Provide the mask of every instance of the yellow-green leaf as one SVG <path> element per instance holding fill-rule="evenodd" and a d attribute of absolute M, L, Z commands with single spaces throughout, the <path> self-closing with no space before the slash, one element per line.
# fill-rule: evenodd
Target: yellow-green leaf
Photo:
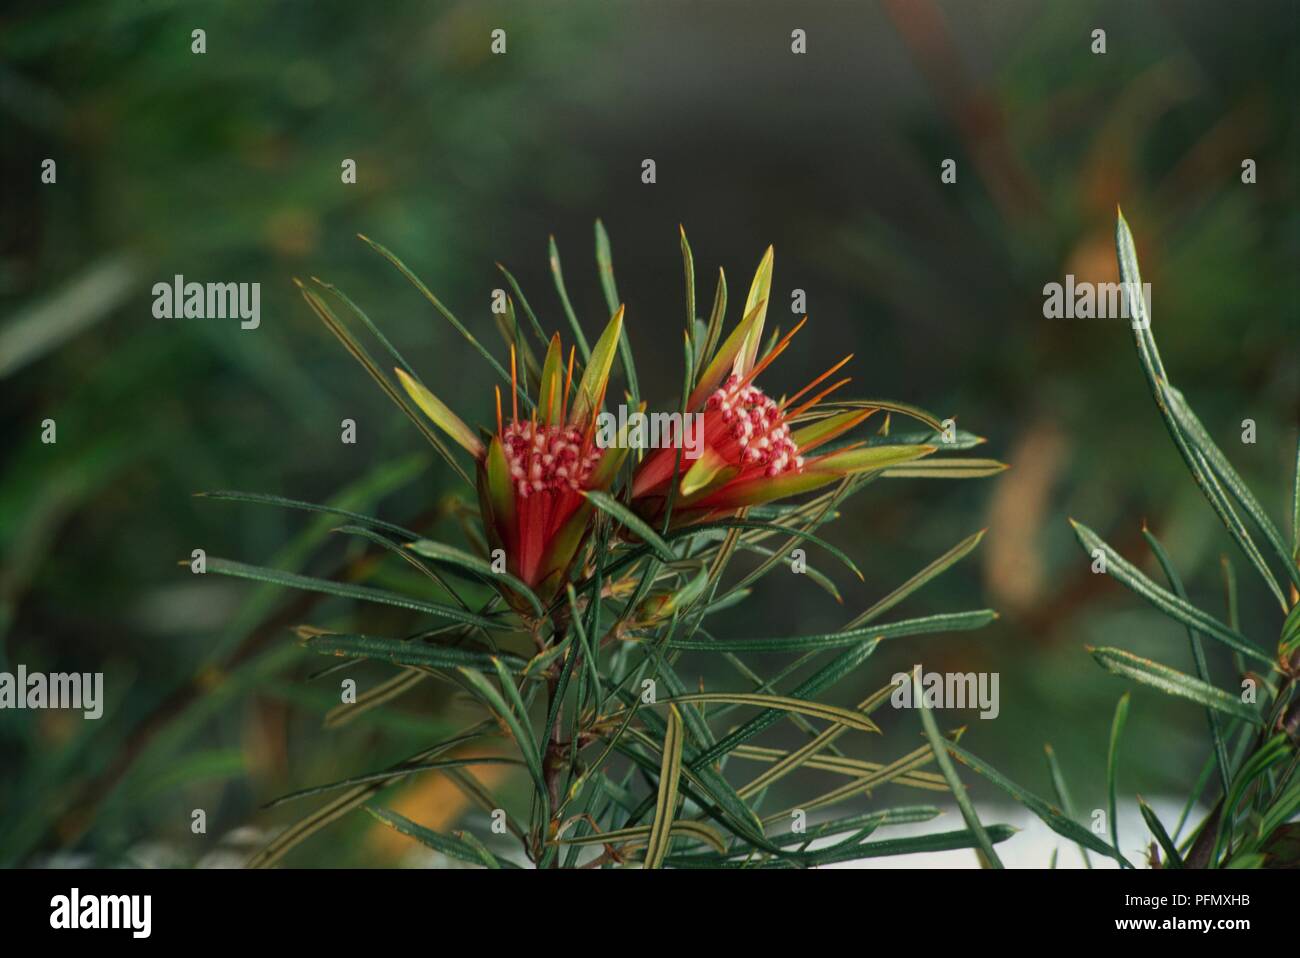
<path fill-rule="evenodd" d="M 413 378 L 400 368 L 395 368 L 395 372 L 399 381 L 409 396 L 430 420 L 460 445 L 476 459 L 482 458 L 485 451 L 483 444 L 475 434 L 473 430 L 422 384 Z"/>
<path fill-rule="evenodd" d="M 558 333 L 551 339 L 544 362 L 540 379 L 537 403 L 540 416 L 547 423 L 559 423 L 564 399 L 564 371 L 563 351 Z"/>
<path fill-rule="evenodd" d="M 575 398 L 571 418 L 572 422 L 582 422 L 590 415 L 596 414 L 607 384 L 621 333 L 624 315 L 624 307 L 620 306 L 613 315 L 593 349 Z"/>
<path fill-rule="evenodd" d="M 678 797 L 678 786 L 680 778 L 683 743 L 683 722 L 679 711 L 675 705 L 670 707 L 667 728 L 665 733 L 656 808 L 647 848 L 645 867 L 653 869 L 661 866 L 671 843 L 671 829 Z"/>
<path fill-rule="evenodd" d="M 746 301 L 745 314 L 756 311 L 757 319 L 746 336 L 744 346 L 736 358 L 733 371 L 743 376 L 752 368 L 756 360 L 763 333 L 767 304 L 770 297 L 774 255 L 774 248 L 770 245 L 765 252 L 755 273 Z"/>

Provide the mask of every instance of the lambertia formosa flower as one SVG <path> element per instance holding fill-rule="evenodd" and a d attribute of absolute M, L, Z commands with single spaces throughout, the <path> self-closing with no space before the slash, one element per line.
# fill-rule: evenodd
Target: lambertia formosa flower
<path fill-rule="evenodd" d="M 937 450 L 930 444 L 902 444 L 863 448 L 865 441 L 814 456 L 809 453 L 835 440 L 879 411 L 879 407 L 858 403 L 839 413 L 821 406 L 822 401 L 852 380 L 846 377 L 822 386 L 853 357 L 848 355 L 790 397 L 773 401 L 755 381 L 788 347 L 807 320 L 807 316 L 759 358 L 773 265 L 773 249 L 769 247 L 760 263 L 748 297 L 746 313 L 697 380 L 686 404 L 686 413 L 703 415 L 703 452 L 692 462 L 683 461 L 676 448 L 662 448 L 647 457 L 635 474 L 631 489 L 634 504 L 646 518 L 657 519 L 671 506 L 675 523 L 712 518 L 816 489 L 846 477 L 918 459 Z M 671 494 L 674 476 L 680 476 L 675 496 Z"/>
<path fill-rule="evenodd" d="M 424 413 L 475 458 L 478 499 L 484 529 L 490 548 L 504 552 L 507 571 L 524 582 L 544 601 L 553 597 L 563 584 L 587 532 L 593 510 L 583 493 L 609 489 L 628 450 L 596 446 L 595 432 L 622 326 L 623 311 L 620 307 L 608 324 L 574 393 L 573 380 L 575 353 L 571 347 L 566 366 L 558 333 L 552 338 L 542 369 L 535 408 L 529 417 L 520 417 L 517 357 L 511 346 L 511 408 L 508 422 L 504 417 L 500 387 L 496 388 L 496 430 L 486 444 L 422 383 L 398 367 L 395 371 L 402 386 Z M 525 609 L 528 605 L 506 588 L 502 591 L 516 608 Z"/>

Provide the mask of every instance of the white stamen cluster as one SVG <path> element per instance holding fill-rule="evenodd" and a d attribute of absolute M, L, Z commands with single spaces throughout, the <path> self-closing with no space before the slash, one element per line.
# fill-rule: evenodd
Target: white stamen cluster
<path fill-rule="evenodd" d="M 707 399 L 706 410 L 719 412 L 724 422 L 729 425 L 731 434 L 740 446 L 740 460 L 742 467 L 763 466 L 766 477 L 775 477 L 785 472 L 801 470 L 804 462 L 796 444 L 790 437 L 790 430 L 778 405 L 754 385 L 741 385 L 740 377 L 734 373 Z"/>
<path fill-rule="evenodd" d="M 502 439 L 505 454 L 517 495 L 523 499 L 535 493 L 569 490 L 577 491 L 587 479 L 601 456 L 601 450 L 593 446 L 583 455 L 583 434 L 576 428 L 535 424 L 530 421 L 513 422 L 506 428 Z"/>

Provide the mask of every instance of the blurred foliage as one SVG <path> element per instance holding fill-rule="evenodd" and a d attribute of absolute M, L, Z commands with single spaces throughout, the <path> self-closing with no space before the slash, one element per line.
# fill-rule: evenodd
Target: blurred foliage
<path fill-rule="evenodd" d="M 1064 516 L 1082 516 L 1124 555 L 1139 555 L 1143 517 L 1176 558 L 1197 606 L 1223 608 L 1216 556 L 1231 544 L 1186 478 L 1146 393 L 1121 323 L 1043 319 L 1042 286 L 1065 276 L 1114 278 L 1109 226 L 1120 202 L 1139 236 L 1164 356 L 1192 405 L 1263 503 L 1281 513 L 1296 423 L 1296 241 L 1295 6 L 1279 0 L 1239 9 L 1203 2 L 801 4 L 796 25 L 784 4 L 757 2 L 743 19 L 726 3 L 683 9 L 647 4 L 390 3 L 377 12 L 342 3 L 80 2 L 0 12 L 0 172 L 0 425 L 0 618 L 5 662 L 52 670 L 104 668 L 113 712 L 90 724 L 56 713 L 7 713 L 0 727 L 0 855 L 67 848 L 110 855 L 148 839 L 187 840 L 190 808 L 206 807 L 211 823 L 253 821 L 256 803 L 296 785 L 408 753 L 446 725 L 444 703 L 413 695 L 403 720 L 322 747 L 318 724 L 331 696 L 306 684 L 283 595 L 179 578 L 175 564 L 200 545 L 217 554 L 272 557 L 326 575 L 356 557 L 305 519 L 266 510 L 253 521 L 191 493 L 232 486 L 349 504 L 444 528 L 455 477 L 409 455 L 414 437 L 298 302 L 290 278 L 324 274 L 360 301 L 388 304 L 376 317 L 447 396 L 481 380 L 421 298 L 363 254 L 353 234 L 364 231 L 400 253 L 466 320 L 486 330 L 501 257 L 551 320 L 561 315 L 539 254 L 551 229 L 576 259 L 598 214 L 612 228 L 634 345 L 679 325 L 681 262 L 665 252 L 684 221 L 700 262 L 741 270 L 775 237 L 786 284 L 806 290 L 812 330 L 828 352 L 857 351 L 858 391 L 962 411 L 1015 467 L 993 485 L 898 484 L 847 511 L 831 540 L 852 553 L 867 582 L 841 583 L 847 607 L 865 608 L 987 513 L 982 578 L 955 573 L 930 611 L 994 605 L 1004 618 L 978 640 L 927 644 L 925 667 L 1002 672 L 1002 720 L 974 723 L 982 755 L 1045 795 L 1040 739 L 1051 738 L 1072 776 L 1079 809 L 1104 806 L 1104 742 L 1118 685 L 1089 662 L 1083 641 L 1149 652 L 1179 630 L 1087 571 Z M 1200 769 L 1201 715 L 1141 690 L 1134 694 L 1125 747 L 1157 754 L 1123 788 L 1157 794 Z M 262 328 L 152 319 L 149 288 L 173 275 L 262 282 Z M 835 627 L 829 609 L 758 590 L 749 611 L 764 634 Z M 302 863 L 343 861 L 383 827 L 351 818 L 334 826 L 332 847 L 304 846 Z M 570 292 L 590 334 L 603 317 L 599 286 L 574 279 Z M 827 355 L 793 355 L 783 374 L 800 383 L 824 367 Z M 656 349 L 665 366 L 641 370 L 644 382 L 675 382 L 676 352 Z M 410 809 L 446 804 L 433 780 L 409 795 Z M 910 668 L 915 649 L 882 649 L 882 670 Z M 1242 629 L 1263 604 L 1243 581 Z M 488 32 L 507 28 L 509 54 L 490 56 Z M 42 158 L 58 159 L 58 185 L 38 185 Z M 345 415 L 359 422 L 357 446 L 337 442 Z M 808 30 L 809 54 L 789 53 L 789 30 Z M 1244 417 L 1258 421 L 1258 445 L 1236 442 Z M 958 159 L 958 183 L 939 184 L 941 158 Z M 659 183 L 640 184 L 640 161 L 656 158 Z M 58 445 L 38 442 L 45 417 L 58 420 Z M 343 158 L 358 160 L 358 184 L 339 183 Z M 1087 50 L 1095 27 L 1109 34 L 1105 56 Z M 207 30 L 207 54 L 189 53 L 193 28 Z M 1258 184 L 1240 183 L 1244 157 L 1258 162 Z M 204 850 L 216 850 L 227 830 L 212 823 Z"/>

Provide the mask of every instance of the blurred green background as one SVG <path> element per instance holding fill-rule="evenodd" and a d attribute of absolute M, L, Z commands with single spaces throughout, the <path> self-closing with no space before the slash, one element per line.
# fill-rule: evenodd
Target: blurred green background
<path fill-rule="evenodd" d="M 291 278 L 320 276 L 347 291 L 466 418 L 487 422 L 492 397 L 484 365 L 401 277 L 354 236 L 361 231 L 396 251 L 485 342 L 497 343 L 489 309 L 498 260 L 511 268 L 548 329 L 565 326 L 545 257 L 548 234 L 557 237 L 573 302 L 590 336 L 607 319 L 593 261 L 593 220 L 607 225 L 644 394 L 655 404 L 677 397 L 684 307 L 677 226 L 686 226 L 706 307 L 718 265 L 726 268 L 735 307 L 766 244 L 776 244 L 773 321 L 787 325 L 791 289 L 806 291 L 810 325 L 766 379 L 773 390 L 796 388 L 849 350 L 856 394 L 914 402 L 990 439 L 984 451 L 1014 466 L 994 481 L 876 483 L 855 499 L 828 535 L 862 566 L 865 584 L 836 573 L 843 609 L 805 579 L 774 573 L 718 632 L 776 635 L 835 628 L 977 528 L 990 527 L 979 553 L 898 609 L 899 616 L 992 605 L 1003 617 L 985 632 L 930 637 L 881 649 L 858 686 L 836 690 L 849 703 L 906 667 L 1001 673 L 1001 716 L 989 722 L 964 713 L 968 746 L 1026 786 L 1050 794 L 1041 744 L 1053 742 L 1084 810 L 1103 804 L 1105 739 L 1122 682 L 1096 668 L 1082 646 L 1099 640 L 1190 668 L 1183 631 L 1089 568 L 1065 520 L 1074 515 L 1151 569 L 1138 532 L 1144 518 L 1168 546 L 1197 603 L 1222 610 L 1219 555 L 1232 547 L 1167 440 L 1122 321 L 1043 319 L 1043 285 L 1065 278 L 1114 281 L 1114 207 L 1123 204 L 1153 289 L 1154 330 L 1174 380 L 1279 523 L 1285 516 L 1297 421 L 1297 6 L 1293 3 L 582 3 L 193 3 L 82 1 L 0 13 L 0 373 L 4 471 L 0 481 L 0 666 L 105 672 L 109 703 L 98 723 L 60 711 L 0 713 L 0 862 L 239 862 L 267 828 L 304 810 L 258 811 L 259 804 L 292 789 L 379 768 L 462 724 L 469 710 L 429 684 L 341 730 L 320 729 L 338 689 L 303 679 L 322 666 L 297 648 L 292 625 L 385 620 L 371 610 L 304 604 L 301 596 L 188 574 L 190 550 L 331 576 L 359 555 L 304 514 L 192 498 L 196 490 L 253 489 L 411 520 L 455 541 L 457 481 L 299 300 Z M 1122 793 L 1183 796 L 1206 755 L 1198 710 L 1137 690 L 1130 719 Z M 262 283 L 262 326 L 246 333 L 235 322 L 154 319 L 151 286 L 173 277 Z M 407 849 L 356 814 L 295 851 L 293 864 L 390 864 Z M 432 779 L 406 788 L 395 807 L 434 825 L 459 815 L 460 793 Z M 1267 594 L 1239 560 L 1244 630 L 1271 644 L 1279 622 Z M 357 420 L 358 443 L 339 443 L 341 419 Z M 57 160 L 57 183 L 39 183 L 42 159 Z M 944 158 L 957 160 L 957 184 L 939 183 Z M 190 834 L 193 808 L 207 811 L 207 834 Z M 1257 421 L 1258 443 L 1240 443 L 1242 419 Z M 43 419 L 57 420 L 57 444 L 39 441 Z M 339 182 L 344 158 L 357 161 L 356 185 Z M 807 31 L 807 55 L 790 52 L 794 28 Z M 489 52 L 494 28 L 506 30 L 507 54 Z M 657 183 L 641 183 L 642 159 L 657 161 Z M 190 53 L 194 28 L 206 30 L 207 53 Z M 1258 182 L 1241 183 L 1245 158 L 1257 162 Z M 1096 28 L 1106 30 L 1106 54 L 1089 51 Z"/>

